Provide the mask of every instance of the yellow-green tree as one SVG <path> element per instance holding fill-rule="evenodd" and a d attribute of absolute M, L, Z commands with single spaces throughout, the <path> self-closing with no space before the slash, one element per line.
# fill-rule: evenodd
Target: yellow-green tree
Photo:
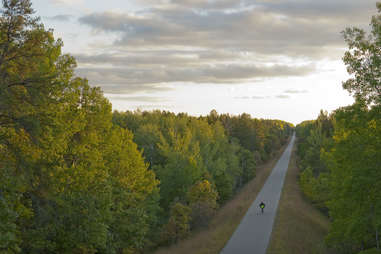
<path fill-rule="evenodd" d="M 339 248 L 344 246 L 343 251 L 353 250 L 354 251 L 373 247 L 380 248 L 381 210 L 381 195 L 380 191 L 381 185 L 381 116 L 380 106 L 375 106 L 369 110 L 365 105 L 355 104 L 355 105 L 336 111 L 337 126 L 335 127 L 334 144 L 333 149 L 328 154 L 330 169 L 330 199 L 328 203 L 330 214 L 333 220 L 332 227 L 327 239 L 330 244 Z"/>
<path fill-rule="evenodd" d="M 29 0 L 4 0 L 0 25 L 0 226 L 0 253 L 110 253 L 141 250 L 148 240 L 158 207 L 158 197 L 157 182 L 152 171 L 148 171 L 141 154 L 134 143 L 132 133 L 112 127 L 111 105 L 99 88 L 91 88 L 86 80 L 74 76 L 75 61 L 71 56 L 61 54 L 62 41 L 54 39 L 52 31 L 46 30 L 37 18 L 32 17 L 33 11 Z"/>
<path fill-rule="evenodd" d="M 185 238 L 189 235 L 190 231 L 190 224 L 191 218 L 190 214 L 191 212 L 191 208 L 178 202 L 177 202 L 170 208 L 170 217 L 168 223 L 164 227 L 162 234 L 162 241 L 165 243 L 174 243 L 181 239 Z"/>
<path fill-rule="evenodd" d="M 333 148 L 330 153 L 331 185 L 331 198 L 328 204 L 333 221 L 332 228 L 327 240 L 334 246 L 344 246 L 352 251 L 375 247 L 380 250 L 381 212 L 381 169 L 381 88 L 380 84 L 381 76 L 381 50 L 380 46 L 381 34 L 381 3 L 377 3 L 378 15 L 373 16 L 371 22 L 371 34 L 367 35 L 365 31 L 357 28 L 348 28 L 343 33 L 349 48 L 343 59 L 349 73 L 354 76 L 343 83 L 343 87 L 355 96 L 356 101 L 354 105 L 337 110 L 336 115 L 336 122 Z"/>
<path fill-rule="evenodd" d="M 214 214 L 218 206 L 217 203 L 218 193 L 213 187 L 211 183 L 207 180 L 202 180 L 192 186 L 189 190 L 187 194 L 187 199 L 189 206 L 192 210 L 191 215 L 192 227 L 206 226 Z"/>

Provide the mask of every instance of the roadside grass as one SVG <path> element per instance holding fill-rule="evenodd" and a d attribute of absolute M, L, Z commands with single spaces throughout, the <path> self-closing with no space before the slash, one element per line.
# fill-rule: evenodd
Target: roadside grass
<path fill-rule="evenodd" d="M 216 254 L 220 252 L 228 241 L 248 209 L 261 189 L 272 170 L 289 143 L 283 146 L 271 160 L 264 164 L 257 167 L 256 173 L 256 177 L 244 186 L 234 197 L 218 210 L 216 216 L 211 221 L 208 228 L 194 232 L 190 237 L 177 243 L 177 244 L 167 247 L 158 249 L 154 254 Z"/>
<path fill-rule="evenodd" d="M 296 164 L 296 144 L 294 146 L 281 197 L 268 249 L 266 254 L 325 254 L 332 253 L 324 245 L 324 238 L 328 231 L 329 227 L 329 220 L 304 197 L 299 186 L 298 180 L 299 170 Z"/>

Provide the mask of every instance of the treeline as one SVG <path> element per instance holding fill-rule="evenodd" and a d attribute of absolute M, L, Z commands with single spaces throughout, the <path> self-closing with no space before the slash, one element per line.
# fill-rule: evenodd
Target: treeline
<path fill-rule="evenodd" d="M 303 122 L 297 126 L 299 164 L 302 170 L 300 177 L 300 183 L 305 195 L 321 209 L 328 214 L 332 222 L 330 231 L 326 238 L 326 243 L 340 253 L 381 253 L 381 82 L 381 52 L 380 48 L 381 32 L 381 14 L 371 18 L 372 34 L 368 37 L 364 31 L 356 28 L 345 30 L 344 36 L 349 46 L 349 50 L 344 57 L 344 61 L 347 66 L 348 71 L 353 77 L 343 83 L 343 87 L 353 94 L 356 100 L 353 105 L 337 109 L 330 116 L 325 112 L 321 112 L 317 120 Z M 381 4 L 377 3 L 378 11 L 381 12 Z"/>
<path fill-rule="evenodd" d="M 255 165 L 267 159 L 285 143 L 292 130 L 292 125 L 282 121 L 252 119 L 247 113 L 239 116 L 219 115 L 213 110 L 209 116 L 199 118 L 166 112 L 111 112 L 111 105 L 99 89 L 90 87 L 87 80 L 74 76 L 76 64 L 73 57 L 61 53 L 62 41 L 54 39 L 52 31 L 45 28 L 33 14 L 30 0 L 4 0 L 0 25 L 0 253 L 137 253 L 161 244 L 168 244 L 186 236 L 192 228 L 205 225 L 217 208 L 227 200 L 244 184 L 255 176 Z"/>
<path fill-rule="evenodd" d="M 282 121 L 252 119 L 247 113 L 239 116 L 219 115 L 213 110 L 208 116 L 196 118 L 182 113 L 178 114 L 158 111 L 148 112 L 113 112 L 113 123 L 121 127 L 126 128 L 134 133 L 134 140 L 142 151 L 150 169 L 154 171 L 160 182 L 160 195 L 161 221 L 166 223 L 159 242 L 164 243 L 170 243 L 187 236 L 190 229 L 206 225 L 218 206 L 226 201 L 242 186 L 254 177 L 256 164 L 266 160 L 285 143 L 292 131 L 292 125 Z"/>

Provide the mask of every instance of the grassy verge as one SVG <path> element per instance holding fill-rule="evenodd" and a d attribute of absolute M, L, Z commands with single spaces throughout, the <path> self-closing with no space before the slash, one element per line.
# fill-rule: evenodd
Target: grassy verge
<path fill-rule="evenodd" d="M 287 145 L 285 145 L 277 154 L 274 158 L 264 164 L 257 167 L 255 178 L 244 186 L 235 196 L 232 200 L 228 201 L 224 206 L 220 208 L 207 229 L 196 232 L 193 233 L 191 237 L 167 248 L 162 248 L 156 251 L 155 254 L 206 254 L 215 254 L 219 253 L 231 236 L 240 222 L 249 207 L 255 199 L 265 182 L 271 171 L 280 157 Z"/>
<path fill-rule="evenodd" d="M 278 208 L 278 211 L 268 249 L 266 254 L 322 254 L 331 253 L 324 246 L 323 242 L 329 227 L 329 220 L 315 208 L 303 196 L 299 186 L 298 179 L 299 170 L 296 164 L 295 145 L 293 151 L 283 189 L 282 194 Z"/>

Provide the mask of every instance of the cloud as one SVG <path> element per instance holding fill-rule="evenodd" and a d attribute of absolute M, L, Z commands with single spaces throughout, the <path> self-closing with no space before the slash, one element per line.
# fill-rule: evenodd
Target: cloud
<path fill-rule="evenodd" d="M 187 9 L 152 10 L 151 12 L 138 15 L 107 12 L 90 14 L 80 18 L 79 22 L 95 29 L 107 32 L 117 32 L 121 34 L 119 39 L 114 42 L 116 46 L 133 48 L 134 47 L 176 47 L 174 46 L 227 49 L 233 49 L 243 51 L 252 51 L 258 53 L 270 55 L 305 56 L 318 56 L 323 51 L 322 47 L 336 47 L 344 44 L 339 31 L 343 29 L 331 24 L 329 25 L 324 21 L 309 20 L 293 18 L 281 19 L 278 14 L 269 12 L 263 9 L 256 8 L 233 13 L 226 13 L 222 11 L 211 11 L 206 15 Z"/>
<path fill-rule="evenodd" d="M 159 102 L 168 101 L 168 99 L 161 97 L 143 96 L 127 96 L 119 94 L 105 94 L 106 97 L 113 100 L 125 101 L 132 102 L 148 102 L 152 103 Z"/>
<path fill-rule="evenodd" d="M 282 95 L 278 95 L 274 97 L 276 98 L 285 99 L 292 98 L 288 95 L 280 94 Z"/>
<path fill-rule="evenodd" d="M 71 15 L 65 15 L 61 14 L 63 15 L 58 15 L 47 17 L 46 18 L 53 21 L 64 22 L 70 21 L 73 16 Z"/>
<path fill-rule="evenodd" d="M 238 97 L 233 97 L 236 99 L 250 99 L 254 100 L 263 99 L 268 99 L 272 97 L 268 96 L 240 96 Z"/>
<path fill-rule="evenodd" d="M 85 1 L 83 0 L 49 0 L 56 4 L 72 5 L 75 4 L 81 4 Z"/>
<path fill-rule="evenodd" d="M 184 0 L 180 1 L 155 1 L 160 3 L 139 12 L 116 13 L 108 11 L 86 15 L 79 18 L 79 22 L 99 31 L 120 33 L 120 38 L 115 41 L 115 45 L 127 47 L 170 47 L 177 46 L 245 50 L 265 54 L 307 57 L 329 57 L 332 52 L 345 45 L 340 33 L 345 27 L 358 23 L 369 24 L 369 13 L 375 9 L 375 1 L 371 0 L 360 1 L 356 0 L 320 1 L 305 0 L 291 1 L 235 1 L 231 0 L 219 1 Z M 149 1 L 152 5 L 154 1 Z"/>
<path fill-rule="evenodd" d="M 76 73 L 80 76 L 87 78 L 93 84 L 101 86 L 106 93 L 131 92 L 141 92 L 167 90 L 164 84 L 181 82 L 182 83 L 239 83 L 259 80 L 257 79 L 292 76 L 303 76 L 313 72 L 316 68 L 312 65 L 298 66 L 276 65 L 271 66 L 228 64 L 211 66 L 207 65 L 195 65 L 191 68 L 186 66 L 181 66 L 166 68 L 137 67 L 132 63 L 120 68 L 100 67 L 80 67 L 76 69 Z"/>
<path fill-rule="evenodd" d="M 300 90 L 288 89 L 290 90 L 285 90 L 284 93 L 291 94 L 297 94 L 304 93 L 308 93 L 308 90 Z"/>
<path fill-rule="evenodd" d="M 370 15 L 374 14 L 376 1 L 374 0 L 364 0 L 360 1 L 354 0 L 321 0 L 317 1 L 303 0 L 275 1 L 268 1 L 262 0 L 261 3 L 265 8 L 274 12 L 300 18 L 317 19 L 322 19 L 344 21 L 351 23 L 355 21 L 361 23 L 369 20 Z"/>
<path fill-rule="evenodd" d="M 156 110 L 160 109 L 163 110 L 167 110 L 175 107 L 172 105 L 160 105 L 154 104 L 150 104 L 148 105 L 139 105 L 135 107 L 136 109 L 145 110 Z"/>
<path fill-rule="evenodd" d="M 223 9 L 235 7 L 242 5 L 241 1 L 237 0 L 214 0 L 210 1 L 200 0 L 138 0 L 136 1 L 144 4 L 148 4 L 159 7 L 170 7 L 175 8 L 173 7 L 182 8 L 186 7 L 190 8 L 209 9 Z"/>
<path fill-rule="evenodd" d="M 233 98 L 237 99 L 249 99 L 252 97 L 248 96 L 240 96 L 236 97 Z"/>
<path fill-rule="evenodd" d="M 217 10 L 223 10 L 226 12 L 232 12 L 244 9 L 249 9 L 255 7 L 261 7 L 272 12 L 287 16 L 296 16 L 306 18 L 330 18 L 352 20 L 354 19 L 363 21 L 369 18 L 369 14 L 374 13 L 374 8 L 377 1 L 375 0 L 364 0 L 360 1 L 356 0 L 322 0 L 318 1 L 308 0 L 289 0 L 285 1 L 273 0 L 211 0 L 207 1 L 203 0 L 135 0 L 136 2 L 159 8 L 163 8 L 180 9 L 189 8 L 206 11 Z"/>
<path fill-rule="evenodd" d="M 270 98 L 268 96 L 252 96 L 251 99 L 261 99 Z"/>
<path fill-rule="evenodd" d="M 106 91 L 151 92 L 169 89 L 167 84 L 176 82 L 197 83 L 236 83 L 291 76 L 303 76 L 321 71 L 308 63 L 327 58 L 338 60 L 342 56 L 345 43 L 340 33 L 344 28 L 353 24 L 363 26 L 368 25 L 370 13 L 375 12 L 375 0 L 323 0 L 319 1 L 309 0 L 207 0 L 135 0 L 139 5 L 147 7 L 135 12 L 117 12 L 107 11 L 87 14 L 78 19 L 79 23 L 87 26 L 100 33 L 117 35 L 110 48 L 99 48 L 102 54 L 88 55 L 80 54 L 76 56 L 80 67 L 76 72 L 85 76 L 93 83 L 100 84 Z M 285 94 L 305 93 L 305 90 L 286 90 Z"/>

